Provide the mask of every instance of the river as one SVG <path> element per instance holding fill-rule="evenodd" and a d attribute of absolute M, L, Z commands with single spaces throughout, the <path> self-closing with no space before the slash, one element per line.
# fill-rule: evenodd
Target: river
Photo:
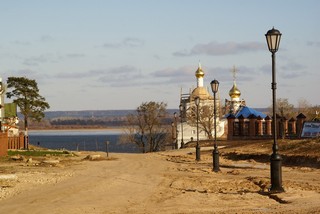
<path fill-rule="evenodd" d="M 120 135 L 124 132 L 120 129 L 87 129 L 85 130 L 31 130 L 28 132 L 29 138 L 29 143 L 37 146 L 44 147 L 50 149 L 63 149 L 75 151 L 106 151 L 107 147 L 106 142 L 109 142 L 108 147 L 108 152 L 125 153 L 140 153 L 139 149 L 133 144 L 120 144 L 119 139 Z"/>

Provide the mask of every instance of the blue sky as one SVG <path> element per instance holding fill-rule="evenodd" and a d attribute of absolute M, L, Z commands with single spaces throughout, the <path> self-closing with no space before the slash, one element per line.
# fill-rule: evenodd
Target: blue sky
<path fill-rule="evenodd" d="M 296 105 L 302 97 L 312 105 L 320 105 L 320 97 L 316 95 L 319 90 L 320 48 L 320 1 L 314 0 L 296 1 L 290 0 L 276 1 L 236 0 L 232 1 L 204 0 L 144 0 L 126 1 L 116 0 L 112 1 L 104 0 L 1 0 L 0 13 L 0 75 L 4 81 L 10 76 L 24 76 L 37 81 L 41 93 L 51 105 L 51 110 L 94 110 L 135 109 L 143 102 L 154 101 L 167 103 L 169 108 L 178 108 L 181 88 L 184 93 L 188 93 L 191 88 L 196 86 L 195 74 L 199 60 L 205 73 L 204 84 L 208 86 L 214 78 L 220 81 L 220 96 L 222 100 L 229 99 L 228 93 L 232 86 L 233 80 L 231 70 L 234 65 L 238 69 L 237 84 L 249 107 L 267 107 L 271 105 L 272 96 L 271 85 L 271 54 L 268 50 L 265 39 L 265 33 L 274 26 L 283 33 L 280 48 L 276 55 L 277 91 L 277 98 L 288 98 L 290 103 Z"/>

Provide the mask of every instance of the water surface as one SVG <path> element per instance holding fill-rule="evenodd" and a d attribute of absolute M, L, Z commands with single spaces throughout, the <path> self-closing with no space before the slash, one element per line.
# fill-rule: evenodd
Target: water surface
<path fill-rule="evenodd" d="M 109 142 L 108 147 L 108 152 L 134 153 L 140 152 L 138 148 L 133 144 L 121 144 L 119 141 L 119 137 L 124 132 L 120 129 L 105 129 L 89 130 L 31 130 L 28 132 L 29 138 L 29 143 L 35 145 L 51 149 L 63 149 L 75 151 L 106 151 L 107 147 L 106 142 Z"/>

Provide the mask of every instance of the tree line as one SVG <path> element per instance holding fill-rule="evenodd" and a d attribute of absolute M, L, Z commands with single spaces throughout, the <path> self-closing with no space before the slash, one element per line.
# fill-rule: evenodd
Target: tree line
<path fill-rule="evenodd" d="M 56 119 L 50 120 L 50 125 L 53 126 L 68 126 L 72 125 L 85 126 L 101 126 L 105 127 L 112 126 L 123 126 L 125 123 L 124 119 L 118 120 L 120 119 L 109 120 L 111 119 L 106 120 L 100 119 L 80 119 L 74 118 L 76 119 Z"/>

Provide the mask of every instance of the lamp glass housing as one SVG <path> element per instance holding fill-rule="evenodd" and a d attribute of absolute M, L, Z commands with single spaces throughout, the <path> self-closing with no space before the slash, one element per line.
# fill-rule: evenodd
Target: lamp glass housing
<path fill-rule="evenodd" d="M 270 30 L 265 34 L 269 51 L 273 53 L 277 52 L 278 50 L 281 38 L 281 34 L 282 35 L 279 30 L 273 28 Z"/>
<path fill-rule="evenodd" d="M 218 91 L 219 86 L 219 82 L 215 79 L 213 81 L 212 80 L 210 84 L 211 86 L 212 92 L 215 93 Z"/>

